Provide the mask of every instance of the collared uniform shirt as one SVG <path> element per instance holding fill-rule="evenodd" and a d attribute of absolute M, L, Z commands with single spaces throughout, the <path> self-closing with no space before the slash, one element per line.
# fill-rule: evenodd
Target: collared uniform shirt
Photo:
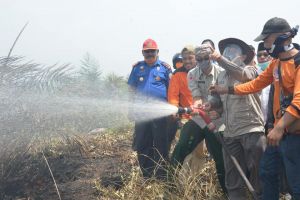
<path fill-rule="evenodd" d="M 189 71 L 188 76 L 188 81 L 189 89 L 191 90 L 193 98 L 197 97 L 201 97 L 206 103 L 208 101 L 209 91 L 208 91 L 210 86 L 215 84 L 218 76 L 220 72 L 225 71 L 215 63 L 212 63 L 212 68 L 211 72 L 207 75 L 206 76 L 198 66 Z M 223 118 L 222 117 L 220 118 L 212 121 L 217 126 L 217 130 L 222 131 L 224 130 L 223 122 Z M 204 125 L 205 126 L 201 117 L 196 116 L 193 119 L 202 129 Z"/>
<path fill-rule="evenodd" d="M 226 128 L 224 132 L 224 137 L 233 137 L 249 133 L 256 132 L 264 132 L 264 122 L 262 113 L 261 108 L 259 95 L 257 92 L 256 94 L 252 94 L 240 96 L 238 95 L 224 94 L 220 95 L 223 105 L 223 115 Z M 224 71 L 219 74 L 217 81 L 217 85 L 224 87 L 233 86 L 240 84 L 241 83 L 225 71 Z M 253 70 L 253 66 L 246 66 L 244 70 L 249 70 L 249 71 Z M 253 77 L 256 76 L 256 73 L 253 73 Z"/>
<path fill-rule="evenodd" d="M 192 95 L 195 99 L 195 97 L 200 97 L 206 101 L 207 101 L 209 93 L 208 89 L 209 89 L 210 86 L 215 84 L 217 79 L 218 74 L 222 71 L 224 70 L 216 64 L 212 63 L 213 66 L 211 72 L 207 75 L 206 76 L 198 66 L 191 70 L 190 71 L 188 74 L 188 81 L 189 87 L 192 93 Z"/>
<path fill-rule="evenodd" d="M 171 69 L 169 65 L 164 62 L 158 60 L 151 66 L 147 65 L 145 61 L 141 61 L 134 65 L 131 72 L 128 80 L 128 84 L 134 88 L 135 88 L 137 92 L 141 94 L 145 97 L 152 97 L 158 99 L 167 100 L 167 91 L 169 83 L 169 78 L 171 73 Z"/>

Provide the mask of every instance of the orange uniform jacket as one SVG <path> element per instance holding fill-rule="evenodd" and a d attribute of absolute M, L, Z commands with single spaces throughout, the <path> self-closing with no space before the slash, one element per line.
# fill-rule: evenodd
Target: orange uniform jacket
<path fill-rule="evenodd" d="M 169 103 L 178 107 L 179 106 L 184 107 L 188 107 L 192 106 L 193 103 L 192 96 L 191 92 L 188 87 L 187 76 L 187 70 L 183 67 L 181 67 L 174 72 L 170 80 L 168 91 L 168 101 Z"/>
<path fill-rule="evenodd" d="M 281 67 L 281 73 L 284 90 L 290 94 L 293 94 L 293 99 L 290 106 L 285 110 L 288 112 L 299 120 L 300 118 L 300 65 L 296 66 L 292 57 L 291 59 L 285 60 L 274 59 L 263 73 L 262 73 L 255 79 L 251 81 L 244 84 L 238 85 L 234 87 L 234 93 L 240 95 L 259 92 L 268 85 L 274 82 L 275 91 L 274 92 L 273 113 L 275 117 L 275 125 L 278 121 L 277 114 L 280 109 L 280 88 L 278 72 L 278 66 L 280 61 Z"/>

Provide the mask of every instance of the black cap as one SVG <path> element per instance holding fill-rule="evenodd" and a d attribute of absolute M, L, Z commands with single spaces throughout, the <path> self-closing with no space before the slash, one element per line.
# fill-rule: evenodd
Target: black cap
<path fill-rule="evenodd" d="M 221 40 L 218 45 L 220 51 L 222 55 L 227 45 L 231 44 L 235 44 L 242 48 L 242 53 L 246 55 L 247 57 L 244 62 L 246 65 L 250 63 L 254 57 L 254 51 L 250 48 L 248 44 L 247 44 L 243 41 L 239 39 L 235 38 L 226 38 L 228 39 Z"/>
<path fill-rule="evenodd" d="M 260 51 L 262 51 L 266 50 L 264 46 L 264 42 L 260 42 L 258 45 L 257 52 Z"/>
<path fill-rule="evenodd" d="M 278 33 L 287 32 L 291 30 L 291 28 L 287 21 L 286 20 L 282 18 L 275 17 L 270 19 L 265 23 L 265 24 L 263 28 L 262 33 L 257 37 L 253 40 L 257 42 L 263 40 L 269 35 L 273 33 Z"/>

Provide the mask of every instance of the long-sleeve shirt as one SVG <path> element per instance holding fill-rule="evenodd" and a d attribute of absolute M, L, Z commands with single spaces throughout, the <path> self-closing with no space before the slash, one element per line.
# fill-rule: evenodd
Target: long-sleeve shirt
<path fill-rule="evenodd" d="M 295 61 L 292 57 L 288 59 L 282 60 L 276 59 L 272 61 L 265 71 L 261 74 L 254 80 L 245 84 L 239 85 L 234 88 L 234 93 L 239 95 L 252 93 L 259 91 L 267 86 L 273 82 L 274 82 L 274 91 L 273 114 L 275 117 L 275 126 L 281 118 L 281 104 L 280 100 L 281 92 L 281 87 L 285 96 L 293 94 L 293 98 L 290 105 L 284 110 L 296 118 L 296 120 L 286 128 L 291 133 L 296 133 L 300 132 L 300 70 L 299 63 L 296 67 Z M 281 69 L 282 84 L 280 84 L 279 77 L 278 68 L 279 64 Z"/>
<path fill-rule="evenodd" d="M 281 66 L 282 86 L 286 92 L 293 95 L 293 99 L 290 105 L 287 107 L 286 112 L 290 113 L 293 116 L 298 119 L 292 124 L 299 123 L 300 117 L 300 67 L 295 65 L 293 57 L 287 60 L 282 60 L 276 59 L 272 60 L 272 61 L 265 71 L 260 74 L 257 78 L 247 83 L 242 84 L 234 87 L 234 93 L 239 95 L 243 95 L 251 93 L 255 93 L 261 90 L 267 86 L 274 82 L 274 96 L 273 109 L 273 113 L 275 117 L 275 125 L 281 117 L 277 115 L 280 111 L 280 87 L 278 70 L 279 62 Z"/>
<path fill-rule="evenodd" d="M 252 133 L 264 132 L 264 124 L 263 115 L 261 109 L 260 101 L 258 93 L 254 94 L 246 95 L 243 96 L 224 94 L 220 95 L 223 105 L 223 112 L 225 124 L 226 127 L 224 133 L 224 137 L 233 137 L 245 134 Z M 255 79 L 257 76 L 257 70 L 255 66 L 248 65 L 246 66 L 239 66 L 223 57 L 221 57 L 218 61 L 221 67 L 226 69 L 218 75 L 217 84 L 224 87 L 230 87 Z"/>
<path fill-rule="evenodd" d="M 212 63 L 212 68 L 211 72 L 207 75 L 203 73 L 200 67 L 198 66 L 189 71 L 188 76 L 188 85 L 190 90 L 191 90 L 193 98 L 195 99 L 199 97 L 205 102 L 208 102 L 209 90 L 210 86 L 215 84 L 218 76 L 223 70 L 223 69 L 219 67 L 216 63 Z M 219 130 L 223 129 L 223 126 L 224 122 L 223 117 L 220 118 L 212 121 L 216 126 L 218 131 Z M 199 126 L 203 128 L 205 123 L 204 122 L 201 117 L 197 116 L 196 115 L 193 119 Z"/>
<path fill-rule="evenodd" d="M 170 82 L 168 90 L 168 102 L 173 105 L 183 107 L 190 107 L 193 105 L 193 101 L 191 92 L 189 88 L 188 87 L 187 75 L 188 71 L 183 67 L 181 67 L 174 72 L 170 80 Z"/>

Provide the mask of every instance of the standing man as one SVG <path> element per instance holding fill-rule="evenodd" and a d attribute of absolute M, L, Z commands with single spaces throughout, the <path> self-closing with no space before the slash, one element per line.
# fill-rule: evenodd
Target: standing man
<path fill-rule="evenodd" d="M 272 83 L 274 83 L 273 115 L 275 116 L 275 125 L 268 135 L 268 144 L 272 146 L 277 146 L 279 145 L 282 152 L 288 183 L 291 189 L 293 199 L 300 200 L 300 175 L 299 171 L 300 167 L 300 87 L 300 53 L 294 46 L 291 39 L 297 34 L 298 28 L 291 28 L 287 21 L 282 18 L 275 17 L 268 20 L 265 24 L 261 33 L 254 41 L 264 41 L 264 46 L 270 56 L 274 58 L 268 67 L 254 80 L 247 83 L 232 87 L 217 87 L 213 90 L 222 94 L 226 93 L 239 95 L 243 95 L 257 92 L 264 88 Z"/>
<path fill-rule="evenodd" d="M 173 105 L 177 107 L 190 107 L 192 104 L 192 96 L 190 90 L 188 89 L 187 78 L 187 74 L 190 69 L 194 68 L 196 64 L 190 62 L 190 59 L 188 59 L 188 63 L 186 57 L 185 60 L 185 65 L 183 65 L 183 59 L 181 53 L 178 53 L 174 55 L 173 60 L 173 66 L 175 70 L 170 80 L 170 82 L 168 92 L 168 102 Z M 180 119 L 177 117 L 173 116 L 169 123 L 169 129 L 170 135 L 169 137 L 170 141 L 169 146 L 171 146 L 171 143 L 175 137 L 176 133 L 178 127 L 182 126 L 181 123 Z M 193 46 L 188 46 L 184 48 L 189 50 L 193 52 L 194 52 L 194 48 Z M 184 115 L 184 118 L 188 118 L 189 116 Z M 172 123 L 172 121 L 176 122 L 177 123 Z M 194 53 L 193 54 L 190 55 L 194 55 Z"/>
<path fill-rule="evenodd" d="M 272 146 L 268 145 L 263 155 L 260 166 L 260 177 L 262 181 L 263 191 L 263 200 L 268 200 L 279 199 L 279 193 L 282 192 L 285 196 L 290 194 L 286 194 L 288 190 L 287 181 L 283 162 L 282 153 L 278 146 Z M 273 113 L 274 84 L 272 84 L 263 89 L 261 93 L 261 103 L 262 111 L 264 115 L 265 125 L 265 131 L 266 135 L 274 128 L 274 124 L 275 120 Z M 258 67 L 258 71 L 260 75 L 268 66 L 271 62 L 272 58 L 264 48 L 264 43 L 260 42 L 258 46 L 257 55 Z"/>
<path fill-rule="evenodd" d="M 224 164 L 222 154 L 222 148 L 216 137 L 213 132 L 209 130 L 204 121 L 200 116 L 195 116 L 186 123 L 183 127 L 181 133 L 180 138 L 176 146 L 172 155 L 172 162 L 176 164 L 182 164 L 186 156 L 190 154 L 197 146 L 201 142 L 205 139 L 210 153 L 213 157 L 215 161 L 219 182 L 225 194 L 226 193 L 225 182 L 225 177 Z M 191 92 L 193 100 L 193 107 L 201 107 L 204 103 L 208 101 L 208 90 L 209 86 L 215 82 L 218 75 L 222 69 L 217 65 L 209 60 L 209 52 L 206 51 L 211 47 L 207 44 L 204 44 L 192 51 L 188 51 L 187 49 L 183 49 L 182 53 L 184 66 L 189 65 L 197 65 L 196 67 L 188 72 L 187 80 L 189 88 Z M 220 125 L 221 123 L 214 120 L 213 123 Z"/>
<path fill-rule="evenodd" d="M 159 49 L 156 42 L 151 39 L 147 39 L 143 44 L 142 54 L 144 55 L 144 60 L 139 62 L 134 65 L 128 80 L 128 83 L 134 93 L 133 97 L 133 101 L 141 100 L 141 102 L 155 99 L 163 101 L 167 101 L 167 90 L 169 83 L 169 76 L 171 72 L 170 66 L 158 58 Z M 164 168 L 164 164 L 168 157 L 168 142 L 169 142 L 167 130 L 167 118 L 165 117 L 155 119 L 146 121 L 136 121 L 135 123 L 133 147 L 137 152 L 139 164 L 144 177 L 149 178 L 153 176 L 164 179 L 167 171 Z"/>
<path fill-rule="evenodd" d="M 221 95 L 221 99 L 223 104 L 223 113 L 225 117 L 225 122 L 224 143 L 227 147 L 231 155 L 237 159 L 244 173 L 249 175 L 249 180 L 256 192 L 258 197 L 261 197 L 261 187 L 259 179 L 259 163 L 265 148 L 264 124 L 262 112 L 260 106 L 260 102 L 258 94 L 239 96 L 235 95 Z M 235 38 L 227 38 L 219 42 L 219 48 L 222 55 L 221 55 L 215 51 L 210 57 L 218 62 L 225 70 L 220 73 L 216 84 L 228 87 L 241 83 L 249 81 L 257 77 L 257 73 L 256 66 L 249 65 L 253 61 L 254 53 L 247 43 Z M 228 154 L 223 152 L 226 176 L 226 187 L 228 191 L 229 198 L 232 200 L 244 200 L 248 199 L 248 195 L 245 189 L 242 179 Z"/>

